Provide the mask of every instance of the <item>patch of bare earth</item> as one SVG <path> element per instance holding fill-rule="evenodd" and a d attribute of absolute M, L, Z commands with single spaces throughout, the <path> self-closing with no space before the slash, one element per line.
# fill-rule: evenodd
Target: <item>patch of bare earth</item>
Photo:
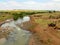
<path fill-rule="evenodd" d="M 48 27 L 45 29 L 41 28 L 39 25 L 37 26 L 32 30 L 35 30 L 35 33 L 32 34 L 32 38 L 30 40 L 29 45 L 60 45 L 60 36 L 57 35 L 57 31 L 50 27 Z"/>
<path fill-rule="evenodd" d="M 33 32 L 29 42 L 29 45 L 60 45 L 60 31 L 57 29 L 52 28 L 54 27 L 50 27 L 48 26 L 44 28 L 42 27 L 38 24 L 39 25 L 37 25 L 32 29 L 30 29 L 31 32 Z M 33 17 L 31 18 L 33 21 L 31 22 L 34 22 L 34 19 Z M 31 30 L 32 30 L 33 31 L 31 31 Z"/>

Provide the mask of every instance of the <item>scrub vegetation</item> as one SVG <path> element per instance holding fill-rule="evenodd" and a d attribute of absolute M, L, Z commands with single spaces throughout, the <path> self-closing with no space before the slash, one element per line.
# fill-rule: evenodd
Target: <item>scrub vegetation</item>
<path fill-rule="evenodd" d="M 2 20 L 2 17 L 4 21 L 5 19 L 13 17 L 14 20 L 17 20 L 19 18 L 23 18 L 23 16 L 26 16 L 35 14 L 46 13 L 51 13 L 56 11 L 51 11 L 45 10 L 47 11 L 41 10 L 4 10 L 6 11 L 2 10 L 0 12 L 0 20 Z"/>

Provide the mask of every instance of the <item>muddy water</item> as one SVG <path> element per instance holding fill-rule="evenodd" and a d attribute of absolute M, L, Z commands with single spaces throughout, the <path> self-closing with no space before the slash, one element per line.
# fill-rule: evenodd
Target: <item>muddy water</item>
<path fill-rule="evenodd" d="M 11 31 L 7 38 L 4 38 L 0 40 L 0 45 L 28 45 L 28 44 L 31 34 L 30 32 L 22 29 L 15 24 L 20 23 L 18 24 L 22 23 L 26 21 L 28 21 L 30 20 L 29 17 L 24 17 L 23 19 L 19 19 L 16 21 L 12 21 L 4 24 L 0 27 L 6 28 L 7 27 L 13 30 L 14 31 Z M 2 40 L 2 44 L 1 42 Z M 27 20 L 27 19 L 28 19 L 29 20 Z"/>

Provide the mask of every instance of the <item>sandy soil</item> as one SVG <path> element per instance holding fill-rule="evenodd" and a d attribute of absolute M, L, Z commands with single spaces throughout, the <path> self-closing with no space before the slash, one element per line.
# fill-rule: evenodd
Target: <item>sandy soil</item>
<path fill-rule="evenodd" d="M 0 45 L 4 45 L 4 44 L 6 40 L 7 39 L 3 38 L 1 39 L 0 40 Z"/>
<path fill-rule="evenodd" d="M 56 29 L 55 29 L 52 27 L 47 26 L 46 28 L 41 27 L 39 24 L 33 28 L 32 31 L 32 32 L 36 32 L 31 34 L 33 35 L 32 36 L 30 40 L 29 45 L 60 45 L 60 32 Z M 31 19 L 32 19 L 32 22 L 34 22 L 33 16 Z M 31 32 L 31 29 L 30 30 Z"/>

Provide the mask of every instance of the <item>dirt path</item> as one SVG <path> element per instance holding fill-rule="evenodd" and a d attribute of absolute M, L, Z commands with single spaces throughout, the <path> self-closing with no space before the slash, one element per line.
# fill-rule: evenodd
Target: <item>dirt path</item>
<path fill-rule="evenodd" d="M 37 26 L 32 30 L 36 32 L 34 37 L 34 33 L 31 39 L 29 44 L 32 45 L 60 45 L 60 37 L 58 36 L 57 35 L 56 31 L 52 29 L 47 27 L 46 29 L 40 27 L 42 26 L 39 25 Z M 36 39 L 36 37 L 37 37 L 37 38 Z M 38 44 L 38 42 L 39 42 L 39 43 Z"/>

